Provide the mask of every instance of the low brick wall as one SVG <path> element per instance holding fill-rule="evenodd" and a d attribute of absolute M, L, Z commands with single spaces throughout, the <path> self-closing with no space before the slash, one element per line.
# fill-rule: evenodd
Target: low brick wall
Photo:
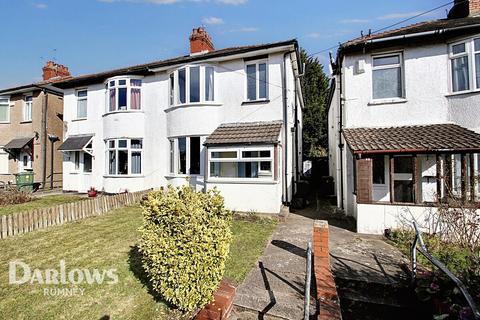
<path fill-rule="evenodd" d="M 319 220 L 314 222 L 313 235 L 314 269 L 319 309 L 318 320 L 333 320 L 342 319 L 339 299 L 333 275 L 331 269 L 329 253 L 329 229 L 328 222 Z"/>
<path fill-rule="evenodd" d="M 30 232 L 38 229 L 42 229 L 57 225 L 61 225 L 71 221 L 75 221 L 87 218 L 91 216 L 101 215 L 113 209 L 119 208 L 139 202 L 148 191 L 141 191 L 139 192 L 119 194 L 111 196 L 103 196 L 86 200 L 44 208 L 0 216 L 0 239 Z"/>
<path fill-rule="evenodd" d="M 233 285 L 226 281 L 222 280 L 218 288 L 214 294 L 214 301 L 207 305 L 196 315 L 195 320 L 224 320 L 228 319 L 233 308 L 233 301 L 235 297 L 236 289 Z"/>

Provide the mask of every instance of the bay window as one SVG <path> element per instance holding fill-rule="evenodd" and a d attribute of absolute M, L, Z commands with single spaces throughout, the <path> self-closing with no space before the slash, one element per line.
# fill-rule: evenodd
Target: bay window
<path fill-rule="evenodd" d="M 215 88 L 214 81 L 215 76 L 214 67 L 208 66 L 186 66 L 174 72 L 169 75 L 169 103 L 171 106 L 185 104 L 210 102 L 214 101 L 214 92 Z"/>
<path fill-rule="evenodd" d="M 263 178 L 269 180 L 273 179 L 273 148 L 262 148 L 252 149 L 238 148 L 232 149 L 217 150 L 217 149 L 210 150 L 209 157 L 209 178 L 244 178 L 249 179 L 254 178 L 259 179 Z"/>
<path fill-rule="evenodd" d="M 260 62 L 246 64 L 247 90 L 247 97 L 247 101 L 264 100 L 268 99 L 268 85 L 267 87 L 268 80 L 267 63 L 264 61 Z"/>
<path fill-rule="evenodd" d="M 142 159 L 143 139 L 112 139 L 106 141 L 107 153 L 106 157 L 107 161 L 107 169 L 109 175 L 138 175 L 142 174 Z"/>
<path fill-rule="evenodd" d="M 173 139 L 169 139 L 170 147 L 170 173 L 174 173 L 182 175 L 199 175 L 201 172 L 201 144 L 199 135 L 192 137 L 180 137 Z"/>
<path fill-rule="evenodd" d="M 390 54 L 392 55 L 377 56 L 373 57 L 372 76 L 373 99 L 380 99 L 403 98 L 402 61 L 402 54 Z"/>
<path fill-rule="evenodd" d="M 123 79 L 115 79 L 108 81 L 106 86 L 108 98 L 108 112 L 122 111 L 131 110 L 141 110 L 141 92 L 142 80 L 140 79 L 127 78 Z"/>
<path fill-rule="evenodd" d="M 466 40 L 457 43 L 451 44 L 449 48 L 449 53 L 451 73 L 451 90 L 453 93 L 480 89 L 480 38 L 475 38 L 473 39 Z"/>
<path fill-rule="evenodd" d="M 0 123 L 8 123 L 10 120 L 10 103 L 9 98 L 5 97 L 0 97 Z"/>

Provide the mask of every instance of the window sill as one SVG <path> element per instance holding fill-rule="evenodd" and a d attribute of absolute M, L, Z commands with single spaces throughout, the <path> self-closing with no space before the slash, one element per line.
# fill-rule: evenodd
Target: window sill
<path fill-rule="evenodd" d="M 457 96 L 470 95 L 479 94 L 480 92 L 480 91 L 478 88 L 477 90 L 473 90 L 457 92 L 446 94 L 445 97 L 453 97 Z"/>
<path fill-rule="evenodd" d="M 206 107 L 210 106 L 215 107 L 219 107 L 223 105 L 222 103 L 211 101 L 213 102 L 205 102 L 193 103 L 179 104 L 172 106 L 170 106 L 163 111 L 167 112 L 181 108 L 198 107 Z"/>
<path fill-rule="evenodd" d="M 390 104 L 398 104 L 405 103 L 409 100 L 402 98 L 395 98 L 393 99 L 385 99 L 373 100 L 368 103 L 369 106 L 381 105 Z"/>
<path fill-rule="evenodd" d="M 26 120 L 24 121 L 20 121 L 20 124 L 23 124 L 32 123 L 32 120 Z"/>
<path fill-rule="evenodd" d="M 169 179 L 180 178 L 185 178 L 183 179 L 192 178 L 203 177 L 203 175 L 197 174 L 171 174 L 173 173 L 165 175 L 165 178 Z"/>
<path fill-rule="evenodd" d="M 225 179 L 211 178 L 207 180 L 206 179 L 205 183 L 220 184 L 263 184 L 274 185 L 280 183 L 278 182 L 279 181 L 254 178 L 250 179 Z"/>
<path fill-rule="evenodd" d="M 102 117 L 105 117 L 109 115 L 123 113 L 143 113 L 145 112 L 141 109 L 142 110 L 124 110 L 110 111 L 103 114 Z"/>
<path fill-rule="evenodd" d="M 266 104 L 270 103 L 270 100 L 268 99 L 261 99 L 257 100 L 253 100 L 241 102 L 243 103 L 240 105 L 244 105 L 261 104 Z"/>
<path fill-rule="evenodd" d="M 88 119 L 86 118 L 76 118 L 78 119 L 74 119 L 70 120 L 73 122 L 84 121 Z"/>
<path fill-rule="evenodd" d="M 11 124 L 11 122 L 9 121 L 7 122 L 1 121 L 0 124 Z"/>
<path fill-rule="evenodd" d="M 146 176 L 142 175 L 103 175 L 103 178 L 143 178 Z"/>

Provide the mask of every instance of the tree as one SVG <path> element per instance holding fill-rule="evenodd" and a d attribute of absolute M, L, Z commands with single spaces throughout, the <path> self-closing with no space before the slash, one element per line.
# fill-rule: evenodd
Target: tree
<path fill-rule="evenodd" d="M 303 96 L 304 97 L 305 107 L 303 114 L 303 145 L 304 155 L 312 157 L 325 156 L 328 149 L 328 126 L 327 122 L 328 116 L 328 108 L 329 80 L 323 69 L 322 65 L 317 58 L 309 57 L 306 51 L 302 49 L 301 54 L 301 60 L 305 65 L 305 73 L 301 80 Z"/>

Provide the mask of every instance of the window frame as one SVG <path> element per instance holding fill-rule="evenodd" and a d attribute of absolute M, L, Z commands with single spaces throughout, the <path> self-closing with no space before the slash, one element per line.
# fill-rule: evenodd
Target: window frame
<path fill-rule="evenodd" d="M 140 177 L 144 176 L 144 138 L 130 137 L 121 137 L 119 138 L 105 139 L 105 177 Z M 127 161 L 128 170 L 127 174 L 118 174 L 119 156 L 119 151 L 127 151 Z M 132 173 L 132 153 L 140 153 L 140 159 L 141 163 L 140 168 L 140 173 Z M 110 151 L 115 152 L 115 173 L 110 173 Z M 132 140 L 140 140 L 142 145 L 141 148 L 132 148 Z M 119 140 L 126 140 L 127 143 L 125 147 L 119 147 Z M 110 146 L 110 142 L 114 142 L 113 147 Z"/>
<path fill-rule="evenodd" d="M 121 76 L 108 79 L 105 83 L 105 94 L 106 98 L 105 109 L 105 114 L 124 112 L 143 112 L 144 108 L 143 103 L 144 99 L 143 92 L 144 85 L 143 81 L 143 77 L 135 76 Z M 132 89 L 140 89 L 140 104 L 138 109 L 132 109 L 131 102 L 131 93 Z M 119 93 L 119 89 L 124 89 L 122 88 L 126 88 L 126 105 L 125 109 L 119 109 L 119 101 L 120 97 Z M 115 89 L 115 106 L 114 110 L 110 110 L 110 90 Z M 133 80 L 137 80 L 141 81 L 139 86 L 135 86 L 130 82 Z M 125 80 L 125 84 L 120 84 L 121 80 Z M 112 86 L 111 82 L 115 82 Z"/>
<path fill-rule="evenodd" d="M 88 115 L 88 89 L 86 88 L 80 88 L 76 90 L 75 95 L 77 100 L 76 111 L 75 117 L 76 116 L 75 120 L 82 120 L 87 119 Z M 82 101 L 86 101 L 85 117 L 79 117 L 79 102 Z M 84 97 L 79 97 L 79 93 L 81 92 L 86 92 L 86 96 Z"/>
<path fill-rule="evenodd" d="M 245 78 L 245 89 L 244 96 L 246 102 L 255 102 L 268 101 L 269 99 L 269 63 L 268 59 L 262 59 L 256 60 L 246 61 L 244 66 Z M 249 78 L 247 68 L 251 65 L 255 65 L 255 71 L 256 93 L 256 99 L 249 99 L 248 92 L 248 82 Z M 266 98 L 260 98 L 260 86 L 259 65 L 261 64 L 265 64 L 266 70 L 265 82 Z"/>
<path fill-rule="evenodd" d="M 275 152 L 276 150 L 274 145 L 270 145 L 268 146 L 251 146 L 229 147 L 213 147 L 208 149 L 207 170 L 207 181 L 227 181 L 250 182 L 276 182 L 275 172 L 276 158 Z M 258 169 L 258 177 L 254 178 L 240 177 L 215 177 L 211 175 L 211 163 L 220 163 L 223 162 L 229 163 L 230 162 L 256 162 L 259 164 Z M 270 157 L 244 157 L 242 153 L 246 151 L 270 151 Z M 237 152 L 236 157 L 228 158 L 213 158 L 212 153 L 215 152 Z M 270 171 L 261 170 L 261 162 L 270 162 Z M 269 173 L 268 176 L 264 174 Z"/>
<path fill-rule="evenodd" d="M 193 105 L 199 105 L 218 104 L 217 99 L 217 88 L 218 84 L 216 79 L 217 77 L 217 69 L 214 65 L 208 64 L 192 64 L 188 65 L 184 65 L 168 73 L 168 83 L 169 81 L 168 89 L 169 91 L 168 98 L 169 96 L 168 107 L 179 107 Z M 190 80 L 191 72 L 191 68 L 199 68 L 199 102 L 191 102 L 190 89 L 191 85 Z M 207 68 L 213 68 L 213 100 L 207 100 L 206 85 L 207 85 L 206 72 Z M 185 70 L 185 102 L 180 102 L 180 92 L 179 71 Z M 171 78 L 173 74 L 173 92 L 172 89 Z"/>
<path fill-rule="evenodd" d="M 449 83 L 449 93 L 452 95 L 468 93 L 476 92 L 480 91 L 480 81 L 477 82 L 476 76 L 477 68 L 475 60 L 475 55 L 480 54 L 480 50 L 475 51 L 475 40 L 480 40 L 480 35 L 474 36 L 455 41 L 448 44 L 448 59 L 449 61 L 448 65 L 449 77 L 448 75 Z M 467 56 L 468 66 L 468 79 L 469 89 L 460 91 L 454 91 L 453 84 L 453 74 L 452 63 L 453 59 L 464 57 Z M 453 54 L 453 47 L 460 44 L 465 44 L 465 53 Z"/>
<path fill-rule="evenodd" d="M 379 54 L 373 54 L 371 57 L 371 101 L 376 102 L 392 101 L 405 100 L 406 98 L 405 72 L 404 59 L 404 53 L 401 51 L 396 51 L 392 52 L 387 52 Z M 396 68 L 400 68 L 400 73 L 401 77 L 400 81 L 401 89 L 401 94 L 399 97 L 377 98 L 374 97 L 374 71 L 383 70 L 393 69 Z M 375 59 L 383 58 L 388 57 L 393 56 L 399 56 L 399 64 L 393 64 L 381 66 L 374 66 Z"/>
<path fill-rule="evenodd" d="M 197 135 L 193 135 L 191 136 L 180 136 L 172 137 L 168 138 L 169 142 L 169 147 L 171 142 L 173 142 L 173 153 L 170 148 L 169 157 L 169 175 L 174 176 L 182 177 L 193 176 L 203 176 L 204 166 L 202 166 L 204 159 L 202 156 L 203 151 L 202 144 L 204 140 L 205 136 Z M 200 142 L 200 152 L 199 156 L 200 164 L 200 169 L 198 174 L 194 174 L 190 173 L 191 171 L 191 138 L 199 138 Z M 186 151 L 185 149 L 186 164 L 185 162 L 186 173 L 179 173 L 180 165 L 180 156 L 179 139 L 183 138 L 187 139 L 186 140 Z M 171 166 L 171 158 L 173 155 L 173 169 Z"/>
<path fill-rule="evenodd" d="M 6 107 L 7 113 L 6 111 L 7 117 L 7 119 L 5 120 L 1 120 L 0 118 L 0 124 L 6 124 L 10 123 L 10 109 L 11 105 L 10 98 L 9 96 L 0 96 L 0 100 L 6 100 L 6 102 L 0 102 L 0 107 Z"/>
<path fill-rule="evenodd" d="M 0 164 L 0 174 L 9 174 L 10 169 L 9 166 L 9 153 L 2 149 L 3 146 L 0 146 L 0 163 L 5 156 L 6 158 L 6 171 L 4 172 L 2 172 L 2 167 Z"/>
<path fill-rule="evenodd" d="M 23 98 L 23 105 L 22 118 L 22 122 L 32 122 L 33 114 L 32 116 L 33 108 L 33 94 L 25 94 Z M 27 116 L 27 110 L 29 110 L 29 118 L 25 117 Z M 32 100 L 28 101 L 29 97 Z"/>

